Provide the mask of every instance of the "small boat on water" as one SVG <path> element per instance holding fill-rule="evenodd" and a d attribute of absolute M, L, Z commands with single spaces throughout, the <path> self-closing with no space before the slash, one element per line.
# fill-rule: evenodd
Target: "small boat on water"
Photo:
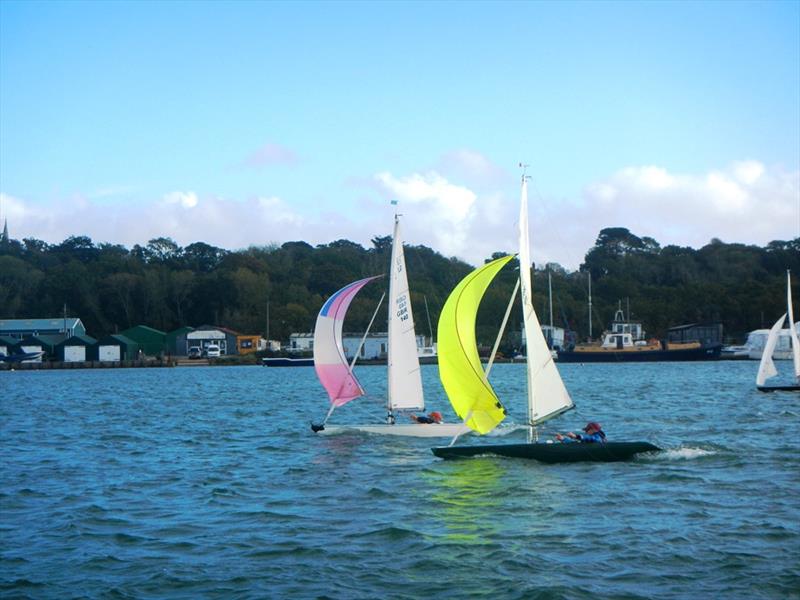
<path fill-rule="evenodd" d="M 716 331 L 722 326 L 714 325 L 687 325 L 671 328 L 666 340 L 646 339 L 641 323 L 626 318 L 620 302 L 610 329 L 604 332 L 600 342 L 577 344 L 570 348 L 558 351 L 558 361 L 563 362 L 631 362 L 716 360 L 720 358 L 722 345 L 718 340 L 722 335 Z"/>
<path fill-rule="evenodd" d="M 475 330 L 477 313 L 482 298 L 495 275 L 515 257 L 509 256 L 501 257 L 476 269 L 461 281 L 447 299 L 439 319 L 439 366 L 441 382 L 453 407 L 466 426 L 480 434 L 490 433 L 505 419 L 506 411 L 488 380 L 493 361 L 518 290 L 521 294 L 526 352 L 527 423 L 528 443 L 455 445 L 455 437 L 448 446 L 432 447 L 433 454 L 445 460 L 485 455 L 530 459 L 548 463 L 591 461 L 604 462 L 628 460 L 640 453 L 655 452 L 660 449 L 649 442 L 563 443 L 539 442 L 536 426 L 573 408 L 574 404 L 555 365 L 531 301 L 532 296 L 527 203 L 527 179 L 523 173 L 520 203 L 519 232 L 519 274 L 488 364 L 483 369 L 478 353 Z"/>
<path fill-rule="evenodd" d="M 297 367 L 314 366 L 314 358 L 301 358 L 279 357 L 266 357 L 262 359 L 262 366 L 271 367 Z"/>
<path fill-rule="evenodd" d="M 744 344 L 727 346 L 722 349 L 721 358 L 735 360 L 750 360 L 761 361 L 771 329 L 763 329 L 750 330 Z M 793 360 L 790 329 L 786 328 L 777 331 L 777 339 L 772 354 L 772 360 Z M 800 322 L 794 322 L 794 331 L 800 331 Z"/>
<path fill-rule="evenodd" d="M 31 352 L 23 352 L 11 354 L 0 354 L 0 362 L 12 363 L 31 362 L 36 361 L 42 358 L 44 354 L 44 351 L 33 351 Z"/>
<path fill-rule="evenodd" d="M 326 425 L 335 409 L 365 394 L 353 371 L 360 348 L 353 354 L 353 360 L 348 364 L 342 341 L 342 326 L 349 305 L 361 288 L 377 277 L 359 280 L 339 290 L 326 301 L 318 315 L 314 335 L 314 364 L 319 379 L 328 394 L 330 402 L 328 413 L 321 423 L 310 425 L 315 433 L 330 434 L 349 430 L 376 434 L 417 437 L 449 437 L 469 431 L 463 423 L 421 422 L 407 418 L 409 422 L 397 423 L 397 417 L 413 411 L 425 411 L 425 402 L 420 367 L 420 363 L 399 220 L 399 215 L 395 214 L 389 279 L 387 377 L 386 419 L 384 423 L 344 425 Z M 373 316 L 373 322 L 382 301 L 382 297 Z M 362 344 L 368 333 L 372 320 L 362 340 Z"/>
<path fill-rule="evenodd" d="M 800 341 L 795 327 L 792 302 L 790 271 L 787 271 L 787 311 L 776 322 L 770 330 L 762 355 L 756 380 L 757 389 L 762 392 L 789 391 L 800 391 Z M 779 335 L 787 315 L 789 321 L 787 334 L 791 341 L 793 371 L 795 384 L 765 386 L 766 380 L 779 374 L 773 362 L 773 356 Z"/>

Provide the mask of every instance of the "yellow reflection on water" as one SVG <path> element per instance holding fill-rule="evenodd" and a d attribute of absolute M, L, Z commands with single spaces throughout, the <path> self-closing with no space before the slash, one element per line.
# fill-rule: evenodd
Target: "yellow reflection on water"
<path fill-rule="evenodd" d="M 508 470 L 502 461 L 490 459 L 456 461 L 442 465 L 441 469 L 425 471 L 425 477 L 432 490 L 433 514 L 438 516 L 445 531 L 444 540 L 461 543 L 483 543 L 493 538 L 497 530 L 499 520 L 492 514 L 507 485 L 503 480 Z"/>
<path fill-rule="evenodd" d="M 473 459 L 438 462 L 435 469 L 426 470 L 423 475 L 430 491 L 431 513 L 439 522 L 437 528 L 445 531 L 438 541 L 478 544 L 495 543 L 499 532 L 521 526 L 530 534 L 547 527 L 546 519 L 563 501 L 564 480 L 552 467 L 535 462 L 488 457 L 478 457 Z"/>

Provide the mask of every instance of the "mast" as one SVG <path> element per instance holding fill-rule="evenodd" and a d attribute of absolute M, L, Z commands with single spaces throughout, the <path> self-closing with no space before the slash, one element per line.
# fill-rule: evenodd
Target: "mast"
<path fill-rule="evenodd" d="M 426 295 L 423 296 L 426 312 L 427 320 L 429 328 L 430 339 L 431 347 L 435 346 L 434 345 L 434 336 L 432 328 Z"/>
<path fill-rule="evenodd" d="M 551 350 L 553 349 L 554 341 L 553 316 L 552 291 L 552 282 L 551 273 L 548 267 L 548 287 L 549 309 L 549 324 L 548 345 Z"/>
<path fill-rule="evenodd" d="M 527 352 L 526 357 L 528 409 L 529 441 L 533 441 L 536 436 L 534 426 L 573 407 L 573 403 L 560 377 L 531 301 L 532 293 L 531 277 L 530 238 L 528 223 L 527 176 L 523 171 L 521 187 L 519 222 L 519 243 L 520 283 L 524 328 Z"/>
<path fill-rule="evenodd" d="M 530 269 L 531 263 L 529 254 L 530 250 L 528 219 L 527 180 L 526 170 L 527 166 L 520 163 L 523 170 L 521 178 L 521 189 L 519 223 L 519 257 L 521 300 L 524 332 L 526 340 L 526 370 L 527 392 L 527 420 L 529 425 L 533 425 L 536 415 L 533 375 L 531 366 L 533 350 L 533 336 L 531 315 L 534 314 L 531 295 L 532 291 L 530 276 Z"/>
<path fill-rule="evenodd" d="M 388 329 L 387 370 L 387 418 L 391 421 L 395 410 L 424 410 L 424 399 L 411 300 L 399 221 L 399 214 L 395 214 L 391 256 L 387 323 Z"/>
<path fill-rule="evenodd" d="M 592 336 L 592 306 L 591 283 L 591 273 L 589 270 L 588 275 L 588 298 L 589 320 L 589 339 L 591 342 Z"/>
<path fill-rule="evenodd" d="M 551 331 L 552 336 L 553 324 L 553 315 L 552 292 L 552 284 L 551 273 L 548 269 L 548 284 L 549 306 L 549 324 Z"/>

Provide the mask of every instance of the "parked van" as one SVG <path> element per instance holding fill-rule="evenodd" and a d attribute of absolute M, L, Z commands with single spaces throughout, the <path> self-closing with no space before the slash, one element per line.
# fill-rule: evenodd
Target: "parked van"
<path fill-rule="evenodd" d="M 220 357 L 221 355 L 220 347 L 215 344 L 209 344 L 205 349 L 204 355 L 210 358 Z"/>

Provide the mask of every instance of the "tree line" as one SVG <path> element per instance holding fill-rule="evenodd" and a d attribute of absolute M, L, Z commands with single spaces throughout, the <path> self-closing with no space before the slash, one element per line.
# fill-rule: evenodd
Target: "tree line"
<path fill-rule="evenodd" d="M 103 336 L 141 323 L 167 332 L 186 325 L 214 325 L 285 341 L 292 332 L 311 332 L 323 301 L 337 289 L 357 279 L 386 272 L 391 258 L 391 237 L 373 237 L 369 249 L 345 239 L 315 246 L 299 241 L 230 251 L 198 241 L 183 248 L 169 238 L 158 238 L 129 249 L 119 244 L 95 243 L 87 236 L 74 236 L 54 245 L 35 239 L 0 239 L 0 318 L 37 318 L 66 316 L 80 317 L 91 336 Z M 553 324 L 576 332 L 579 340 L 589 334 L 588 291 L 591 276 L 593 334 L 597 337 L 611 320 L 619 301 L 633 319 L 642 321 L 649 336 L 662 336 L 669 326 L 697 322 L 723 322 L 727 338 L 740 341 L 748 330 L 769 326 L 785 309 L 785 272 L 790 268 L 800 282 L 800 240 L 774 241 L 763 247 L 723 242 L 715 239 L 701 249 L 659 245 L 653 238 L 637 236 L 624 228 L 604 228 L 578 270 L 570 271 L 557 264 L 535 265 L 533 273 L 534 305 L 543 324 L 549 321 L 548 275 L 552 278 Z M 439 313 L 449 293 L 472 266 L 424 246 L 406 245 L 405 254 L 417 333 L 434 336 Z M 517 265 L 504 269 L 486 294 L 478 316 L 478 339 L 491 345 L 516 280 Z M 365 286 L 351 306 L 345 328 L 353 332 L 364 330 L 389 280 L 383 279 Z M 518 345 L 521 311 L 515 310 L 509 322 L 506 346 Z M 386 331 L 386 310 L 380 311 L 372 331 Z"/>

